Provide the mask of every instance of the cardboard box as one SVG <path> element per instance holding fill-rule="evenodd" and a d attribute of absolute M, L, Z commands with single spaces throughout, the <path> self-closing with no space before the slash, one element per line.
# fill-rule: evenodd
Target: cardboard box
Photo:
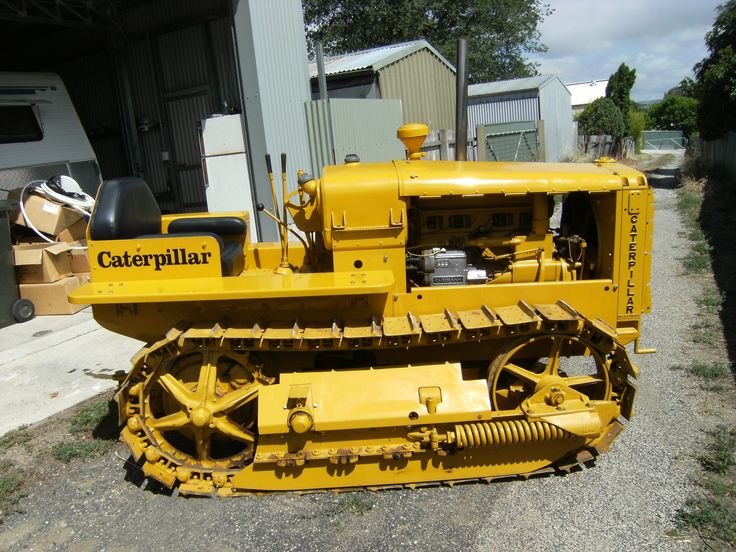
<path fill-rule="evenodd" d="M 80 281 L 76 276 L 71 276 L 52 283 L 30 284 L 20 284 L 19 287 L 21 298 L 27 299 L 33 302 L 35 309 L 37 315 L 47 315 L 74 314 L 88 305 L 74 304 L 68 303 L 68 293 L 81 286 Z"/>
<path fill-rule="evenodd" d="M 63 230 L 84 219 L 82 214 L 53 201 L 34 194 L 26 193 L 24 196 L 25 200 L 23 204 L 27 215 L 31 222 L 39 231 L 49 235 L 55 237 Z M 19 208 L 14 219 L 10 221 L 22 226 L 29 227 L 22 213 Z M 19 192 L 12 193 L 8 195 L 19 195 Z"/>
<path fill-rule="evenodd" d="M 70 250 L 71 256 L 71 271 L 75 274 L 92 272 L 91 270 L 88 258 L 88 253 L 86 249 L 80 249 L 78 248 L 86 246 L 86 240 L 73 242 L 68 244 L 71 248 Z"/>
<path fill-rule="evenodd" d="M 82 240 L 86 240 L 87 221 L 83 218 L 68 227 L 63 229 L 56 236 L 58 242 L 74 242 Z"/>
<path fill-rule="evenodd" d="M 43 243 L 41 244 L 27 244 L 13 246 L 14 263 L 18 283 L 30 284 L 54 282 L 71 275 L 71 258 L 69 245 L 64 243 L 53 244 Z"/>
<path fill-rule="evenodd" d="M 80 282 L 81 286 L 91 282 L 91 275 L 90 271 L 85 273 L 75 273 L 74 276 L 77 277 Z"/>

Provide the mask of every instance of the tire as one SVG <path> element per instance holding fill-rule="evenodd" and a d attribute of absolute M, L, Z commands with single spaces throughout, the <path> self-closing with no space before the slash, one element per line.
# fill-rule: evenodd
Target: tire
<path fill-rule="evenodd" d="M 12 307 L 12 313 L 17 323 L 27 322 L 35 317 L 35 308 L 33 303 L 27 299 L 20 299 L 15 301 Z"/>

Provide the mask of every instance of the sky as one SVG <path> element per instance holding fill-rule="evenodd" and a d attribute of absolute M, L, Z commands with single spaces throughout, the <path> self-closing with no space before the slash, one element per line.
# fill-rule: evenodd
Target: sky
<path fill-rule="evenodd" d="M 530 59 L 540 64 L 539 71 L 543 74 L 557 74 L 564 83 L 606 79 L 623 63 L 636 70 L 636 81 L 631 93 L 631 98 L 637 101 L 661 99 L 666 91 L 675 86 L 686 76 L 692 77 L 692 67 L 708 54 L 703 35 L 711 29 L 716 14 L 715 9 L 723 0 L 546 0 L 555 11 L 539 27 L 542 43 L 549 47 L 546 53 L 533 55 Z"/>

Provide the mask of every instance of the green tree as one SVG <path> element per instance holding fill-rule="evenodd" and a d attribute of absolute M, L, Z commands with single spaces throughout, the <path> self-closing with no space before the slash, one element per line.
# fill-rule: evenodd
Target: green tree
<path fill-rule="evenodd" d="M 582 135 L 610 135 L 616 138 L 622 137 L 624 133 L 624 127 L 623 118 L 621 112 L 611 99 L 605 98 L 598 98 L 585 108 L 578 118 L 578 133 Z"/>
<path fill-rule="evenodd" d="M 651 106 L 647 112 L 647 121 L 651 128 L 662 130 L 681 130 L 685 136 L 689 137 L 697 128 L 696 120 L 697 118 L 698 100 L 689 97 L 672 95 L 660 102 Z"/>
<path fill-rule="evenodd" d="M 704 37 L 710 54 L 693 68 L 697 79 L 696 96 L 700 102 L 697 117 L 698 128 L 702 137 L 708 139 L 716 138 L 730 130 L 736 130 L 736 0 L 730 0 L 717 8 L 717 16 L 712 29 Z"/>
<path fill-rule="evenodd" d="M 635 109 L 632 107 L 629 111 L 629 134 L 634 140 L 636 151 L 640 151 L 642 144 L 643 132 L 646 125 L 646 113 L 639 109 Z"/>
<path fill-rule="evenodd" d="M 680 93 L 683 97 L 694 98 L 696 93 L 696 83 L 693 79 L 689 77 L 685 77 L 679 82 L 678 86 Z"/>
<path fill-rule="evenodd" d="M 317 42 L 321 41 L 327 54 L 337 54 L 420 39 L 425 39 L 449 61 L 455 64 L 457 39 L 463 37 L 468 40 L 468 67 L 471 82 L 482 82 L 537 75 L 537 66 L 525 58 L 529 54 L 547 51 L 541 42 L 538 26 L 553 10 L 542 0 L 372 0 L 303 0 L 306 33 L 312 53 Z"/>
<path fill-rule="evenodd" d="M 610 75 L 606 90 L 606 98 L 610 99 L 619 109 L 623 117 L 624 131 L 627 135 L 631 134 L 629 126 L 629 120 L 628 116 L 631 105 L 630 93 L 636 79 L 636 69 L 631 69 L 624 63 L 622 63 L 614 74 Z"/>

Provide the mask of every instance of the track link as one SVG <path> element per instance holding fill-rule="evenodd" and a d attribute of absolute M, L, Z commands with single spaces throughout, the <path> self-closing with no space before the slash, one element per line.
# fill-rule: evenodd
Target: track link
<path fill-rule="evenodd" d="M 230 420 L 233 426 L 225 431 L 225 435 L 236 435 L 239 430 L 247 432 L 237 437 L 244 443 L 242 450 L 224 458 L 199 462 L 192 455 L 183 453 L 165 440 L 166 433 L 151 426 L 151 393 L 156 381 L 169 381 L 162 378 L 168 369 L 167 362 L 182 358 L 193 351 L 217 349 L 230 361 L 238 365 L 244 385 L 267 385 L 271 381 L 261 373 L 261 366 L 250 360 L 250 353 L 260 350 L 296 350 L 404 347 L 431 345 L 441 342 L 475 342 L 494 339 L 507 339 L 544 332 L 581 335 L 608 353 L 625 380 L 629 374 L 636 378 L 637 372 L 612 328 L 600 320 L 589 320 L 562 301 L 552 305 L 529 305 L 525 303 L 492 309 L 483 306 L 473 311 L 445 312 L 429 315 L 386 318 L 366 325 L 334 322 L 328 325 L 299 322 L 271 327 L 257 324 L 250 328 L 229 328 L 222 324 L 196 325 L 179 324 L 168 332 L 164 338 L 141 349 L 133 359 L 133 369 L 116 395 L 121 423 L 125 423 L 121 436 L 146 475 L 183 494 L 227 496 L 250 493 L 233 487 L 232 479 L 254 459 L 255 439 L 248 445 L 246 433 L 255 434 L 237 420 Z M 578 448 L 573 455 L 536 470 L 520 474 L 462 479 L 440 479 L 436 481 L 359 487 L 371 490 L 398 488 L 417 488 L 434 485 L 451 485 L 472 481 L 490 482 L 499 479 L 520 478 L 524 479 L 556 473 L 566 473 L 592 461 L 622 429 L 621 423 L 613 422 L 606 434 L 596 441 L 596 448 Z M 217 381 L 209 384 L 214 392 L 212 402 L 217 403 L 225 397 L 246 394 L 235 383 Z M 198 383 L 190 384 L 187 393 L 198 394 L 205 382 L 200 374 Z M 189 413 L 188 424 L 196 430 L 199 413 Z M 211 414 L 202 427 L 213 427 Z M 211 364 L 217 365 L 222 359 L 218 356 Z"/>

